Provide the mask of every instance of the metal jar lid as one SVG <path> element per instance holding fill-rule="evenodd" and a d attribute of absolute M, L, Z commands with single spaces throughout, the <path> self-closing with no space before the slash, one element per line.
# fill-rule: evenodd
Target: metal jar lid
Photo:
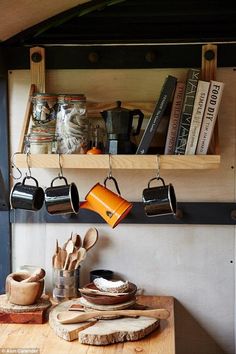
<path fill-rule="evenodd" d="M 58 97 L 58 101 L 59 105 L 61 103 L 75 103 L 79 101 L 82 102 L 82 101 L 85 102 L 86 100 L 86 98 L 84 94 L 59 94 Z"/>

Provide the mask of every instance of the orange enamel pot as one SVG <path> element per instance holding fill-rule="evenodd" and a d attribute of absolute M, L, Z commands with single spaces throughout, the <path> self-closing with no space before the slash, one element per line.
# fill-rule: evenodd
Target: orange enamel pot
<path fill-rule="evenodd" d="M 97 213 L 114 229 L 125 217 L 130 211 L 133 205 L 129 202 L 124 199 L 101 184 L 98 183 L 92 187 L 92 188 L 85 197 L 85 201 L 81 203 L 80 208 L 85 209 L 91 210 Z"/>

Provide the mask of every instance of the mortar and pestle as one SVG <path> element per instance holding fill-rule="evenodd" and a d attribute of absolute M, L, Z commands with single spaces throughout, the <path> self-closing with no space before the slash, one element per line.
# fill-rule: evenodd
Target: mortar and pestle
<path fill-rule="evenodd" d="M 6 279 L 6 293 L 8 301 L 13 304 L 20 305 L 31 305 L 37 302 L 40 298 L 43 292 L 44 286 L 44 281 L 45 271 L 41 268 L 37 268 L 35 272 L 31 274 L 27 272 L 17 272 L 9 274 Z"/>

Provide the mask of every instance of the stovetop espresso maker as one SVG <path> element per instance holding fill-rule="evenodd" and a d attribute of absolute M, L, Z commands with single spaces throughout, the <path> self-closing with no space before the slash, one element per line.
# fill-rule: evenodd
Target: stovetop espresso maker
<path fill-rule="evenodd" d="M 140 132 L 144 116 L 140 109 L 131 110 L 121 107 L 121 101 L 117 101 L 117 106 L 111 109 L 100 112 L 105 122 L 106 129 L 107 133 L 107 142 L 105 152 L 112 154 L 132 154 L 136 152 L 137 147 L 131 140 L 131 135 L 134 136 L 138 135 Z M 136 130 L 132 131 L 133 125 L 133 120 L 136 115 L 138 117 L 138 121 Z"/>

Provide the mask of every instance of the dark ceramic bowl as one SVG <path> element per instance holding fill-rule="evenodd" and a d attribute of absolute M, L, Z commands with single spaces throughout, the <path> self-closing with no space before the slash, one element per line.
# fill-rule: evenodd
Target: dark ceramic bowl
<path fill-rule="evenodd" d="M 134 283 L 129 283 L 129 287 L 126 294 L 124 295 L 117 296 L 101 295 L 89 294 L 84 294 L 83 291 L 79 291 L 81 292 L 81 296 L 91 303 L 101 305 L 111 305 L 124 303 L 133 299 L 134 299 L 135 295 L 137 291 L 137 287 Z M 84 288 L 99 290 L 95 285 L 94 283 L 90 283 L 86 285 L 85 284 Z"/>

